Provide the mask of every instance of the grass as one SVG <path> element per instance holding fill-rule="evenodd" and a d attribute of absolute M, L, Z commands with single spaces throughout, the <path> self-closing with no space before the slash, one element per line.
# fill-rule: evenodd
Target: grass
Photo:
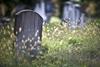
<path fill-rule="evenodd" d="M 69 30 L 68 27 L 64 27 L 64 26 L 59 24 L 60 20 L 56 18 L 53 18 L 51 22 L 43 26 L 42 41 L 42 47 L 41 56 L 37 56 L 37 59 L 33 60 L 31 66 L 28 62 L 22 63 L 18 66 L 15 67 L 100 67 L 100 35 L 100 21 L 94 21 L 90 23 L 87 24 L 84 28 L 80 29 L 73 30 Z M 13 45 L 15 37 L 13 33 L 13 23 L 11 23 L 6 26 L 0 29 L 0 61 L 0 65 L 4 65 L 4 67 L 11 67 L 15 66 L 14 63 L 14 52 Z"/>

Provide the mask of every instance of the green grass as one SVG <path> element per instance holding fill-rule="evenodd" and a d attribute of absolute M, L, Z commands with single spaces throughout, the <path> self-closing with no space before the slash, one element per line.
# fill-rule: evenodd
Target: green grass
<path fill-rule="evenodd" d="M 100 31 L 100 21 L 95 21 L 88 24 L 82 29 L 70 30 L 68 28 L 61 25 L 59 24 L 60 20 L 56 18 L 53 18 L 51 22 L 52 23 L 47 24 L 43 26 L 42 47 L 41 56 L 37 56 L 37 59 L 33 60 L 31 66 L 28 62 L 22 63 L 18 66 L 15 67 L 100 67 Z M 5 65 L 7 65 L 7 67 L 15 66 L 14 63 L 14 58 L 13 45 L 15 38 L 14 34 L 13 33 L 13 25 L 12 23 L 0 29 L 0 64 Z"/>

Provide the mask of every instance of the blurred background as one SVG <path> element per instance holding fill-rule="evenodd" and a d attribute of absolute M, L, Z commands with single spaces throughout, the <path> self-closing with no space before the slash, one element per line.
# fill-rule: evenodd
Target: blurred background
<path fill-rule="evenodd" d="M 0 21 L 0 25 L 4 25 L 2 24 L 7 23 L 5 22 L 11 20 L 7 18 L 12 17 L 13 17 L 14 13 L 15 13 L 25 8 L 25 5 L 30 6 L 31 9 L 36 12 L 40 14 L 44 20 L 45 22 L 49 22 L 52 16 L 57 17 L 61 20 L 65 21 L 66 22 L 73 22 L 69 24 L 72 26 L 73 29 L 72 23 L 73 24 L 75 25 L 75 23 L 77 28 L 77 24 L 78 24 L 82 25 L 85 21 L 86 23 L 86 20 L 91 18 L 94 19 L 94 18 L 96 19 L 100 17 L 99 14 L 100 16 L 100 11 L 99 7 L 100 3 L 98 0 L 28 0 L 30 1 L 26 0 L 8 0 L 10 1 L 5 0 L 1 0 L 0 3 L 0 18 L 1 16 L 0 20 L 2 18 L 4 19 Z M 4 22 L 1 22 L 2 21 Z"/>

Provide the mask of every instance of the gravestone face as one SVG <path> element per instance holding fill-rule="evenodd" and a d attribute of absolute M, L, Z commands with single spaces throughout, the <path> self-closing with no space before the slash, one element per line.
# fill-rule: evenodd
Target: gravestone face
<path fill-rule="evenodd" d="M 15 46 L 16 50 L 16 53 L 18 57 L 21 56 L 25 55 L 26 56 L 31 57 L 35 57 L 37 55 L 41 45 L 42 30 L 42 26 L 43 20 L 41 16 L 35 12 L 34 12 L 31 10 L 23 10 L 16 13 L 15 21 L 15 25 L 14 32 L 16 36 L 16 42 Z"/>
<path fill-rule="evenodd" d="M 34 12 L 38 13 L 43 19 L 44 23 L 47 19 L 47 18 L 45 10 L 45 2 L 44 1 L 40 1 L 40 3 L 37 3 L 35 7 Z"/>
<path fill-rule="evenodd" d="M 66 2 L 64 6 L 63 17 L 64 21 L 68 22 L 69 28 L 74 29 L 78 27 L 83 27 L 84 26 L 85 18 L 85 12 L 84 14 L 81 10 L 81 5 L 77 3 L 74 3 L 70 1 L 69 1 L 67 2 Z"/>

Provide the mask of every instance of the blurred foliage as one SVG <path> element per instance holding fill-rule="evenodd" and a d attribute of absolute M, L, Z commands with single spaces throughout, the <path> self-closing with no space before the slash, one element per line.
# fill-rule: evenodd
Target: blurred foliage
<path fill-rule="evenodd" d="M 23 62 L 25 63 L 20 63 L 19 65 L 15 65 L 16 63 L 14 58 L 15 58 L 14 46 L 13 45 L 15 38 L 14 34 L 13 33 L 13 23 L 11 23 L 1 28 L 0 29 L 0 67 L 32 67 L 100 67 L 100 31 L 100 20 L 96 20 L 92 22 L 87 24 L 84 28 L 80 29 L 72 30 L 68 29 L 68 27 L 63 25 L 60 25 L 60 20 L 56 18 L 52 18 L 50 23 L 47 24 L 43 26 L 43 30 L 42 45 L 42 51 L 40 51 L 41 55 L 40 56 L 36 56 L 38 57 L 32 61 L 32 64 L 31 64 L 26 61 Z"/>
<path fill-rule="evenodd" d="M 15 36 L 14 36 L 13 32 L 14 28 L 13 30 L 13 24 L 12 23 L 7 25 L 6 25 L 2 27 L 0 27 L 0 66 L 2 67 L 6 67 L 1 65 L 3 64 L 6 65 L 7 64 L 12 65 L 13 63 L 14 51 L 13 53 L 14 49 L 14 44 L 13 46 Z"/>

